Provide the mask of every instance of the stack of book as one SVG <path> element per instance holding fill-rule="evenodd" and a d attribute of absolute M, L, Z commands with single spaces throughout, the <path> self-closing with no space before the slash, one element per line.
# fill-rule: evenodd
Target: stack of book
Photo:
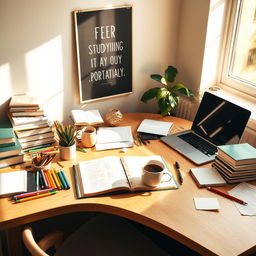
<path fill-rule="evenodd" d="M 18 95 L 20 96 L 13 96 L 10 102 L 9 107 L 9 118 L 16 134 L 21 145 L 24 150 L 28 150 L 35 147 L 41 146 L 45 146 L 51 144 L 55 142 L 54 133 L 50 124 L 49 124 L 47 116 L 44 115 L 44 112 L 37 100 L 36 97 L 30 96 Z"/>
<path fill-rule="evenodd" d="M 215 159 L 214 165 L 223 177 L 228 183 L 235 183 L 256 180 L 256 148 L 247 143 L 240 144 L 236 144 L 219 146 L 218 147 L 217 155 Z"/>
<path fill-rule="evenodd" d="M 16 164 L 21 163 L 24 161 L 24 156 L 21 145 L 20 144 L 15 135 L 12 127 L 9 121 L 5 121 L 7 122 L 1 122 L 0 129 L 0 168 L 2 168 Z"/>

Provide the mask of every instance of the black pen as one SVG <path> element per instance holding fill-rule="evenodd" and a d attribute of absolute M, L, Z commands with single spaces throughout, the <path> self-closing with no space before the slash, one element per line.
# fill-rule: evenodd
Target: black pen
<path fill-rule="evenodd" d="M 180 170 L 180 166 L 178 162 L 175 162 L 175 168 L 177 172 L 179 180 L 179 182 L 182 186 L 183 182 L 183 178 Z"/>

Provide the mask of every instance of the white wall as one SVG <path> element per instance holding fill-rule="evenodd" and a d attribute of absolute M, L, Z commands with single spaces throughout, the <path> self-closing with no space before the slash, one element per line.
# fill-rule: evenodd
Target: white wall
<path fill-rule="evenodd" d="M 43 97 L 45 110 L 51 120 L 55 119 L 68 121 L 70 110 L 81 107 L 78 96 L 78 85 L 74 31 L 73 10 L 105 7 L 106 3 L 114 5 L 133 4 L 133 87 L 134 93 L 130 95 L 91 103 L 84 107 L 88 109 L 98 108 L 103 115 L 112 108 L 118 108 L 123 112 L 156 112 L 157 108 L 154 101 L 146 104 L 139 101 L 145 89 L 158 85 L 149 76 L 153 73 L 162 73 L 168 65 L 175 65 L 175 58 L 180 0 L 132 0 L 128 1 L 114 0 L 108 1 L 100 0 L 96 1 L 88 0 L 0 0 L 0 32 L 1 36 L 0 45 L 0 117 L 4 116 L 8 104 L 8 100 L 13 94 L 28 93 L 36 93 Z"/>
<path fill-rule="evenodd" d="M 211 0 L 181 0 L 180 5 L 179 25 L 178 30 L 177 47 L 176 56 L 175 56 L 177 67 L 179 71 L 179 75 L 177 78 L 181 82 L 185 84 L 189 88 L 195 92 L 200 88 L 205 49 L 205 45 L 207 29 L 209 9 Z"/>

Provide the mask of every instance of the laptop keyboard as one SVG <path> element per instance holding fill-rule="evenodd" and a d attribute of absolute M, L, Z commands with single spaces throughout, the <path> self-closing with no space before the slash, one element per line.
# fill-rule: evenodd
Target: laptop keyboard
<path fill-rule="evenodd" d="M 215 154 L 217 151 L 217 147 L 209 143 L 192 133 L 187 133 L 185 134 L 179 135 L 178 137 L 185 141 L 206 155 L 210 156 Z"/>

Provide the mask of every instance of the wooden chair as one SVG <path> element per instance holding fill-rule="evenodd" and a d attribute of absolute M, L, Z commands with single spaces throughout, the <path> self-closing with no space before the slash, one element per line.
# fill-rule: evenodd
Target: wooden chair
<path fill-rule="evenodd" d="M 119 217 L 106 214 L 100 214 L 87 222 L 80 227 L 62 242 L 63 236 L 62 232 L 55 232 L 48 234 L 38 242 L 35 241 L 32 231 L 32 228 L 28 226 L 23 229 L 22 234 L 23 240 L 26 247 L 33 256 L 50 256 L 46 252 L 50 247 L 54 247 L 56 250 L 55 256 L 79 255 L 98 256 L 115 256 L 119 255 L 126 256 L 141 256 L 145 255 L 150 256 L 167 256 L 168 254 L 141 232 L 130 223 L 124 219 Z"/>

